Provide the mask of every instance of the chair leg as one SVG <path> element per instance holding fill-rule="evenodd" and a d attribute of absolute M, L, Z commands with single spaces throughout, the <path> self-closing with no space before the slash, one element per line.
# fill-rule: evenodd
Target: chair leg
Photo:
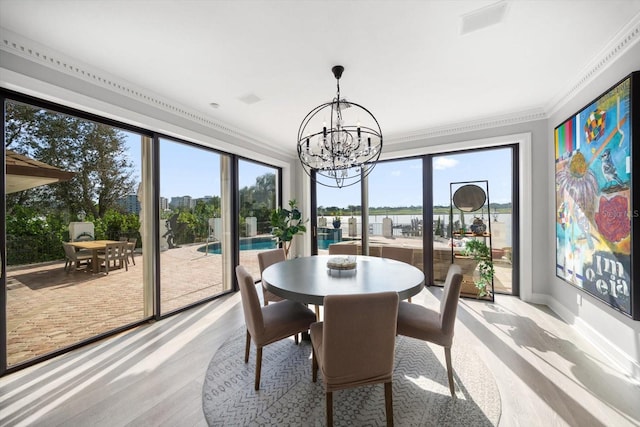
<path fill-rule="evenodd" d="M 326 392 L 326 418 L 327 426 L 329 427 L 333 427 L 333 407 L 332 396 L 332 392 Z"/>
<path fill-rule="evenodd" d="M 246 337 L 245 356 L 245 363 L 248 363 L 249 358 L 250 348 L 251 336 L 248 330 L 246 332 Z"/>
<path fill-rule="evenodd" d="M 320 321 L 320 312 L 319 305 L 315 305 L 315 309 L 316 319 L 318 321 Z"/>
<path fill-rule="evenodd" d="M 259 390 L 260 380 L 261 371 L 262 353 L 262 347 L 257 347 L 256 358 L 256 366 L 255 387 L 255 391 Z"/>
<path fill-rule="evenodd" d="M 298 345 L 299 343 L 298 334 L 297 332 L 294 336 L 295 344 Z"/>
<path fill-rule="evenodd" d="M 392 382 L 388 382 L 384 384 L 385 390 L 385 405 L 387 425 L 389 427 L 393 427 L 393 409 L 392 386 Z"/>
<path fill-rule="evenodd" d="M 408 299 L 409 304 L 410 303 L 412 302 L 412 298 L 410 296 Z"/>
<path fill-rule="evenodd" d="M 451 359 L 451 348 L 449 347 L 445 347 L 444 349 L 445 353 L 445 357 L 447 369 L 449 386 L 452 398 L 453 397 L 455 397 L 455 389 L 453 377 L 453 371 Z"/>

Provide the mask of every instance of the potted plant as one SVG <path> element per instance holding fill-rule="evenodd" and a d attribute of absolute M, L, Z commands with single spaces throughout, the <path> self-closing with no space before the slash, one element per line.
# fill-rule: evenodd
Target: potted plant
<path fill-rule="evenodd" d="M 479 278 L 475 281 L 475 285 L 478 290 L 478 299 L 491 294 L 489 288 L 492 284 L 495 271 L 493 265 L 491 252 L 488 246 L 481 239 L 472 239 L 467 241 L 465 246 L 464 255 L 471 256 L 478 262 Z"/>
<path fill-rule="evenodd" d="M 289 201 L 289 210 L 285 209 L 276 209 L 271 213 L 270 220 L 273 236 L 277 238 L 279 244 L 281 242 L 285 253 L 285 257 L 288 258 L 289 252 L 294 236 L 306 232 L 306 227 L 304 224 L 307 220 L 303 221 L 301 213 L 297 207 L 297 203 L 295 199 Z"/>

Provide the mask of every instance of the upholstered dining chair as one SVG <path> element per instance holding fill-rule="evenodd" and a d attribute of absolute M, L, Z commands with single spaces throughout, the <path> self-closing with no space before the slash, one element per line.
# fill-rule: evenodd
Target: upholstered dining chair
<path fill-rule="evenodd" d="M 286 260 L 284 249 L 280 248 L 259 252 L 258 255 L 259 266 L 261 275 L 264 270 L 271 265 Z M 265 285 L 261 279 L 261 284 L 263 295 L 263 302 L 266 307 L 269 302 L 274 302 L 281 301 L 284 299 L 272 293 L 267 290 Z"/>
<path fill-rule="evenodd" d="M 328 248 L 330 255 L 357 255 L 357 251 L 358 249 L 357 245 L 351 244 L 331 244 Z"/>
<path fill-rule="evenodd" d="M 312 379 L 316 383 L 318 367 L 322 373 L 326 396 L 326 417 L 328 426 L 333 426 L 333 391 L 371 384 L 384 383 L 387 426 L 393 426 L 392 378 L 393 374 L 398 298 L 397 292 L 382 292 L 378 293 L 353 295 L 327 295 L 324 299 L 324 321 L 313 323 L 310 330 L 313 349 Z"/>
<path fill-rule="evenodd" d="M 307 331 L 312 323 L 316 321 L 316 314 L 301 303 L 285 300 L 263 307 L 261 306 L 252 276 L 246 270 L 243 266 L 239 265 L 236 269 L 236 274 L 240 290 L 243 309 L 247 331 L 245 353 L 245 363 L 248 363 L 251 339 L 257 347 L 256 357 L 255 390 L 259 390 L 262 358 L 262 350 L 264 346 L 301 332 Z"/>
<path fill-rule="evenodd" d="M 398 310 L 398 320 L 397 331 L 398 335 L 402 335 L 434 343 L 444 347 L 449 386 L 452 397 L 456 394 L 453 379 L 453 369 L 451 359 L 451 348 L 453 340 L 460 290 L 462 282 L 462 271 L 460 266 L 451 263 L 449 268 L 444 286 L 439 313 L 418 304 L 411 304 L 404 302 L 400 302 Z"/>
<path fill-rule="evenodd" d="M 387 258 L 413 265 L 413 249 L 396 246 L 382 246 L 381 253 L 381 258 Z M 407 301 L 411 302 L 411 297 L 409 297 Z"/>

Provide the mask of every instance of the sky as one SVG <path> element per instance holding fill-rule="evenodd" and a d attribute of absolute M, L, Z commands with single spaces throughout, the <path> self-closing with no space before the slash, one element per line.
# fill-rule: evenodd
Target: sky
<path fill-rule="evenodd" d="M 465 181 L 488 180 L 490 200 L 493 203 L 507 203 L 511 201 L 511 169 L 510 162 L 511 150 L 507 148 L 435 156 L 433 160 L 433 195 L 434 205 L 448 206 L 450 198 L 450 183 Z M 408 159 L 403 160 L 379 162 L 369 175 L 369 207 L 422 206 L 422 159 Z M 360 204 L 360 186 L 357 184 L 346 188 L 338 189 L 321 186 L 318 187 L 318 205 L 344 207 Z"/>
<path fill-rule="evenodd" d="M 434 205 L 449 206 L 451 182 L 488 180 L 491 203 L 507 203 L 511 201 L 511 149 L 505 148 L 436 156 L 433 159 L 433 177 Z M 195 198 L 220 195 L 220 156 L 214 152 L 192 146 L 161 139 L 160 153 L 161 171 L 161 196 L 168 198 L 188 195 Z M 398 206 L 422 206 L 422 159 L 407 159 L 379 162 L 369 176 L 369 207 Z M 360 185 L 356 185 L 340 189 L 318 186 L 318 205 L 345 208 L 350 205 L 360 205 Z M 266 166 L 248 161 L 240 161 L 240 187 L 254 185 L 256 177 L 274 170 Z M 141 147 L 139 136 L 128 133 L 127 144 L 130 149 L 130 159 L 134 165 L 136 178 L 139 182 L 140 172 Z"/>

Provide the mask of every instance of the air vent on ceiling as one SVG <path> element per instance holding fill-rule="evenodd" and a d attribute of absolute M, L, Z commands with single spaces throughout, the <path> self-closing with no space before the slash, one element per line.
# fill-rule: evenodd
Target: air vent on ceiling
<path fill-rule="evenodd" d="M 460 34 L 462 35 L 500 23 L 503 19 L 506 13 L 507 7 L 507 2 L 504 0 L 498 2 L 481 8 L 465 14 L 461 16 L 461 25 Z"/>
<path fill-rule="evenodd" d="M 258 102 L 262 100 L 256 95 L 252 93 L 246 95 L 239 98 L 238 99 L 243 102 L 249 105 L 250 105 Z"/>

